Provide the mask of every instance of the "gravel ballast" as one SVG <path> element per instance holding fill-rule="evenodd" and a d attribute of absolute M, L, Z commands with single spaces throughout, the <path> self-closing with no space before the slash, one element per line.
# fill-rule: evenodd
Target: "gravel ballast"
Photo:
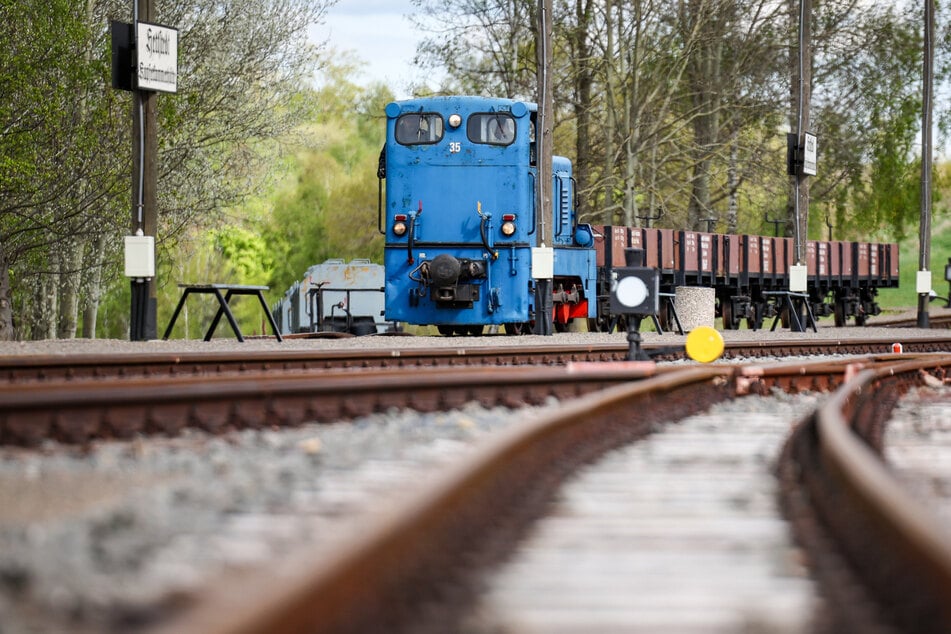
<path fill-rule="evenodd" d="M 96 443 L 84 451 L 48 443 L 41 451 L 0 448 L 0 634 L 65 631 L 125 631 L 129 625 L 148 620 L 175 602 L 177 596 L 225 570 L 274 562 L 302 543 L 329 550 L 380 509 L 397 504 L 435 469 L 450 462 L 474 442 L 495 430 L 529 415 L 534 408 L 514 410 L 468 406 L 454 412 L 430 414 L 394 411 L 331 425 L 308 425 L 284 431 L 240 431 L 217 437 L 191 431 L 175 438 Z"/>

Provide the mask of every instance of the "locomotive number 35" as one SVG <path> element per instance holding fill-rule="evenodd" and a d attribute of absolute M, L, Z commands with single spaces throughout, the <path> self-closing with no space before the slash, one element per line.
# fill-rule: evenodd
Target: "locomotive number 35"
<path fill-rule="evenodd" d="M 457 153 L 461 152 L 461 142 L 450 142 L 449 145 L 449 149 L 450 153 Z"/>

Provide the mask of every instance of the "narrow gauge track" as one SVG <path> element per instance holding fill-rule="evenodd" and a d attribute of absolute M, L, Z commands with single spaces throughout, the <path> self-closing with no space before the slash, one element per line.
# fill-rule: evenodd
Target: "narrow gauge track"
<path fill-rule="evenodd" d="M 903 316 L 905 317 L 881 318 L 876 318 L 871 325 L 882 327 L 897 328 L 918 328 L 917 316 Z M 929 328 L 937 330 L 951 328 L 951 310 L 944 309 L 940 309 L 929 314 Z"/>
<path fill-rule="evenodd" d="M 0 387 L 0 444 L 35 445 L 48 438 L 67 443 L 84 443 L 95 439 L 132 437 L 138 434 L 175 434 L 185 427 L 195 427 L 214 433 L 233 429 L 278 427 L 310 422 L 332 422 L 393 408 L 405 408 L 426 412 L 450 409 L 474 401 L 485 406 L 539 404 L 550 396 L 569 399 L 621 382 L 642 379 L 659 371 L 654 363 L 641 363 L 613 365 L 591 364 L 550 367 L 513 366 L 507 367 L 437 368 L 343 370 L 325 370 L 290 372 L 247 372 L 240 374 L 219 374 L 196 380 L 190 377 L 132 378 L 90 382 L 49 381 Z"/>
<path fill-rule="evenodd" d="M 56 380 L 0 385 L 0 445 L 34 446 L 47 439 L 68 443 L 85 443 L 95 439 L 129 438 L 139 434 L 175 434 L 188 426 L 215 433 L 233 429 L 278 427 L 310 422 L 330 422 L 385 410 L 392 407 L 429 411 L 449 409 L 474 400 L 485 406 L 499 405 L 539 404 L 550 396 L 566 399 L 576 397 L 615 384 L 673 370 L 650 363 L 573 363 L 571 352 L 563 352 L 559 366 L 530 366 L 416 367 L 409 373 L 405 367 L 331 370 L 246 370 L 242 372 L 222 372 L 200 377 L 181 375 L 128 376 L 98 381 Z M 726 365 L 712 371 L 728 375 Z"/>
<path fill-rule="evenodd" d="M 90 379 L 181 377 L 199 378 L 213 374 L 356 368 L 405 368 L 459 366 L 561 365 L 571 362 L 622 361 L 628 356 L 627 342 L 556 345 L 461 345 L 453 347 L 304 350 L 299 349 L 210 352 L 42 355 L 8 355 L 0 358 L 0 383 L 12 384 L 47 381 L 76 381 Z M 877 354 L 891 352 L 892 340 L 851 337 L 847 339 L 835 338 L 726 342 L 723 358 L 732 359 L 829 354 Z M 951 343 L 946 336 L 925 337 L 903 340 L 898 331 L 895 336 L 907 353 L 947 352 Z M 642 347 L 658 360 L 675 360 L 685 358 L 682 346 L 648 342 Z"/>
<path fill-rule="evenodd" d="M 861 370 L 798 428 L 785 447 L 779 469 L 783 488 L 782 499 L 799 541 L 805 546 L 824 593 L 837 607 L 829 631 L 896 632 L 951 632 L 951 534 L 930 508 L 906 491 L 882 458 L 883 431 L 900 396 L 930 375 L 947 384 L 951 375 L 951 357 L 944 355 L 931 359 L 921 359 Z"/>
<path fill-rule="evenodd" d="M 926 511 L 911 504 L 861 440 L 848 431 L 879 430 L 889 406 L 901 389 L 928 374 L 944 379 L 951 370 L 951 354 L 914 358 L 854 360 L 850 363 L 789 364 L 764 370 L 735 368 L 726 376 L 722 368 L 691 367 L 616 386 L 568 401 L 557 413 L 508 429 L 420 491 L 407 504 L 357 535 L 328 562 L 299 552 L 296 573 L 259 570 L 206 588 L 184 609 L 149 632 L 246 633 L 276 631 L 340 632 L 417 631 L 427 619 L 446 617 L 433 608 L 471 590 L 466 586 L 472 568 L 490 565 L 508 551 L 529 521 L 544 513 L 545 504 L 568 473 L 610 449 L 650 433 L 652 426 L 686 416 L 739 393 L 764 391 L 774 385 L 839 385 L 832 397 L 802 425 L 787 446 L 781 468 L 786 493 L 784 497 L 804 544 L 819 544 L 810 563 L 818 567 L 828 604 L 836 609 L 834 631 L 889 631 L 881 624 L 894 622 L 901 631 L 948 631 L 948 590 L 951 586 L 951 537 L 937 528 Z M 812 535 L 828 522 L 841 530 L 846 539 Z M 856 560 L 859 572 L 853 579 L 841 579 L 842 562 Z M 816 499 L 819 520 L 810 514 L 808 501 Z M 885 580 L 875 569 L 887 570 Z"/>

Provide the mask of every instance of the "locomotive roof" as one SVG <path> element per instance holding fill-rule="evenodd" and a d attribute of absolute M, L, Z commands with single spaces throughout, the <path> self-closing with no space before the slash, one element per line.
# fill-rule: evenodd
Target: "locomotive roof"
<path fill-rule="evenodd" d="M 410 109 L 419 109 L 438 111 L 465 111 L 472 112 L 502 107 L 507 110 L 517 104 L 522 104 L 530 112 L 537 111 L 537 105 L 532 102 L 511 99 L 479 96 L 471 96 L 455 95 L 453 96 L 435 96 L 414 98 L 391 103 L 387 105 L 386 110 L 388 116 L 395 116 Z"/>

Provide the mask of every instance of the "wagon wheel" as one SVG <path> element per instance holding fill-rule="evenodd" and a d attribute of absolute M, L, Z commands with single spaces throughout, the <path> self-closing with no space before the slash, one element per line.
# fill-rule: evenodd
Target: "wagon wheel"
<path fill-rule="evenodd" d="M 795 299 L 792 303 L 793 309 L 800 325 L 805 331 L 806 325 L 805 306 Z M 793 315 L 791 314 L 788 306 L 784 305 L 780 313 L 780 318 L 783 329 L 790 329 L 793 322 Z"/>
<path fill-rule="evenodd" d="M 589 332 L 600 332 L 609 333 L 613 331 L 613 324 L 610 318 L 602 316 L 601 317 L 589 318 L 587 320 Z"/>
<path fill-rule="evenodd" d="M 437 325 L 437 329 L 440 334 L 444 336 L 453 336 L 455 331 L 454 327 L 451 325 Z"/>
<path fill-rule="evenodd" d="M 484 325 L 471 325 L 461 328 L 467 336 L 481 336 L 483 333 Z"/>
<path fill-rule="evenodd" d="M 555 332 L 560 333 L 568 332 L 570 324 L 569 322 L 554 322 L 554 328 Z"/>
<path fill-rule="evenodd" d="M 672 330 L 672 322 L 668 302 L 662 301 L 660 304 L 657 315 L 658 322 L 661 328 L 664 332 L 668 332 Z M 626 324 L 624 329 L 626 330 Z"/>
<path fill-rule="evenodd" d="M 724 298 L 721 302 L 721 313 L 723 328 L 725 330 L 734 330 L 738 329 L 739 324 L 737 320 L 734 315 L 733 301 L 729 298 Z"/>
<path fill-rule="evenodd" d="M 833 309 L 834 317 L 834 323 L 836 327 L 844 327 L 847 322 L 845 301 L 841 300 L 835 300 Z"/>
<path fill-rule="evenodd" d="M 753 303 L 750 307 L 750 315 L 747 319 L 747 327 L 751 330 L 758 330 L 762 327 L 764 308 L 758 304 Z"/>

